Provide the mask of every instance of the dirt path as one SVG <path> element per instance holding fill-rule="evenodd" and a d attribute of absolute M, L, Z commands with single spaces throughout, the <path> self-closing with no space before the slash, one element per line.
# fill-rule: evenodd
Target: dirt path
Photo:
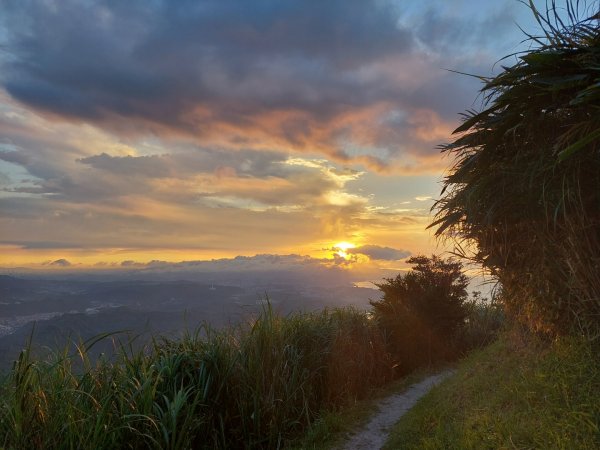
<path fill-rule="evenodd" d="M 360 430 L 355 433 L 345 445 L 340 448 L 343 450 L 371 450 L 380 449 L 387 439 L 390 430 L 399 419 L 403 415 L 422 397 L 434 386 L 453 374 L 453 371 L 448 370 L 435 375 L 428 377 L 422 381 L 411 386 L 404 392 L 392 395 L 382 400 L 378 405 L 379 412 L 375 414 L 369 422 Z"/>

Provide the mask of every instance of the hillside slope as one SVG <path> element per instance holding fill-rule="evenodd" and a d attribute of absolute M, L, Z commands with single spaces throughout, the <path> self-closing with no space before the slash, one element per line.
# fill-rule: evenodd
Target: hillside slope
<path fill-rule="evenodd" d="M 576 338 L 562 338 L 550 343 L 515 332 L 505 334 L 495 343 L 481 351 L 475 352 L 460 364 L 456 375 L 436 388 L 399 421 L 384 449 L 515 449 L 587 449 L 600 448 L 600 361 L 597 350 L 588 343 Z"/>

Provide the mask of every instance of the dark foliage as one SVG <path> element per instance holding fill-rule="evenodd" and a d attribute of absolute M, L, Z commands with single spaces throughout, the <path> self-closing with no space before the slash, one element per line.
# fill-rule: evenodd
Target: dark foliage
<path fill-rule="evenodd" d="M 460 329 L 460 335 L 457 340 L 465 352 L 477 348 L 481 348 L 488 345 L 497 339 L 499 333 L 503 328 L 505 324 L 505 317 L 504 310 L 501 298 L 502 294 L 501 290 L 496 289 L 491 294 L 491 299 L 483 299 L 480 292 L 473 292 L 471 298 L 466 303 L 467 315 L 464 326 Z"/>
<path fill-rule="evenodd" d="M 419 366 L 455 356 L 459 350 L 457 336 L 464 324 L 468 312 L 466 308 L 468 279 L 462 272 L 462 263 L 450 260 L 445 260 L 437 256 L 428 257 L 416 256 L 407 261 L 414 266 L 412 271 L 387 280 L 378 286 L 383 293 L 383 300 L 372 302 L 374 317 L 387 335 L 391 353 L 397 357 L 402 372 L 408 372 Z"/>
<path fill-rule="evenodd" d="M 455 132 L 458 136 L 454 142 L 443 146 L 443 151 L 454 155 L 455 163 L 445 181 L 441 199 L 436 203 L 437 216 L 432 226 L 437 227 L 437 234 L 456 240 L 460 249 L 477 249 L 463 252 L 466 256 L 488 268 L 502 283 L 507 311 L 536 330 L 551 333 L 572 331 L 583 332 L 593 339 L 600 336 L 600 134 L 600 28 L 597 2 L 568 1 L 565 8 L 558 9 L 553 1 L 543 14 L 530 2 L 530 7 L 544 33 L 542 37 L 530 36 L 532 49 L 518 56 L 516 64 L 507 67 L 495 78 L 483 78 L 484 111 L 466 113 L 464 122 Z"/>

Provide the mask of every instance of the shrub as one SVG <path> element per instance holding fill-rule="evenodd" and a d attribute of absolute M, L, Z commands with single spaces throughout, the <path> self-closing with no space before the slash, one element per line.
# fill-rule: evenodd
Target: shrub
<path fill-rule="evenodd" d="M 459 332 L 464 325 L 468 311 L 466 306 L 468 279 L 462 272 L 462 263 L 451 260 L 445 260 L 437 256 L 428 257 L 419 256 L 410 258 L 407 262 L 414 266 L 410 272 L 388 279 L 383 283 L 377 285 L 383 293 L 383 299 L 371 302 L 375 319 L 387 335 L 390 351 L 397 357 L 402 372 L 406 373 L 419 366 L 455 356 L 459 350 L 457 338 Z"/>
<path fill-rule="evenodd" d="M 465 302 L 465 306 L 467 311 L 467 315 L 458 340 L 464 350 L 469 350 L 486 346 L 496 339 L 505 322 L 503 305 L 500 299 L 500 295 L 495 292 L 492 293 L 491 299 L 482 299 L 480 292 L 473 292 L 472 298 Z"/>

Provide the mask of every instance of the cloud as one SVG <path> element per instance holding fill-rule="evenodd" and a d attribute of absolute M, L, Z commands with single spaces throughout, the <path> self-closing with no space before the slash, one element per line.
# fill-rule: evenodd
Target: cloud
<path fill-rule="evenodd" d="M 365 245 L 347 249 L 346 252 L 350 254 L 360 254 L 368 256 L 369 258 L 373 260 L 394 261 L 403 259 L 408 257 L 412 254 L 409 251 L 396 249 L 389 247 L 374 245 Z"/>
<path fill-rule="evenodd" d="M 71 267 L 72 265 L 68 260 L 64 259 L 59 259 L 48 263 L 49 266 L 62 267 Z"/>
<path fill-rule="evenodd" d="M 199 271 L 207 271 L 211 272 L 216 271 L 259 271 L 268 270 L 285 271 L 310 267 L 320 267 L 325 263 L 331 262 L 331 260 L 316 258 L 295 254 L 282 255 L 276 254 L 259 254 L 252 256 L 237 256 L 234 258 L 224 258 L 209 260 L 186 261 L 162 266 L 180 269 L 193 269 Z M 155 267 L 157 262 L 151 262 L 147 267 Z"/>
<path fill-rule="evenodd" d="M 61 242 L 67 249 L 82 248 L 103 250 L 118 249 L 177 249 L 200 253 L 205 251 L 230 253 L 234 251 L 242 253 L 282 248 L 287 248 L 295 242 L 306 243 L 315 242 L 324 238 L 333 240 L 342 233 L 351 233 L 362 228 L 362 207 L 358 205 L 337 206 L 317 205 L 288 209 L 270 208 L 255 210 L 248 208 L 223 205 L 185 204 L 172 204 L 136 197 L 122 200 L 122 205 L 79 204 L 61 201 L 31 198 L 13 199 L 0 199 L 0 228 L 3 234 L 3 241 L 12 244 L 26 243 L 29 249 L 36 247 L 36 242 Z"/>
<path fill-rule="evenodd" d="M 154 2 L 14 2 L 4 8 L 2 21 L 11 57 L 2 57 L 2 84 L 12 97 L 54 119 L 91 123 L 124 137 L 154 135 L 166 138 L 185 138 L 205 147 L 323 154 L 334 161 L 359 164 L 376 171 L 430 170 L 441 167 L 430 162 L 419 167 L 420 154 L 437 153 L 436 144 L 457 124 L 456 112 L 462 110 L 477 86 L 472 80 L 445 72 L 441 68 L 482 69 L 491 61 L 470 60 L 463 47 L 484 34 L 480 29 L 490 18 L 450 17 L 447 12 L 422 11 L 416 17 L 391 1 L 361 0 L 255 2 L 206 0 L 200 3 L 160 1 Z M 438 43 L 455 35 L 467 24 L 476 30 L 471 40 L 461 38 L 453 50 L 438 49 Z M 495 30 L 503 33 L 512 16 L 506 7 L 494 17 Z M 401 124 L 389 118 L 399 112 L 406 118 Z M 152 171 L 155 160 L 146 160 L 146 170 Z M 105 160 L 86 160 L 99 167 Z M 124 167 L 131 161 L 121 160 Z"/>
<path fill-rule="evenodd" d="M 102 2 L 91 4 L 68 2 L 53 5 L 30 2 L 8 8 L 5 24 L 15 58 L 5 61 L 4 86 L 13 97 L 40 110 L 70 119 L 101 123 L 117 131 L 129 122 L 139 130 L 178 133 L 210 138 L 229 129 L 229 141 L 263 142 L 266 134 L 277 135 L 273 143 L 283 142 L 294 148 L 302 148 L 317 132 L 315 123 L 337 117 L 342 102 L 346 102 L 348 89 L 359 88 L 360 82 L 337 77 L 341 71 L 359 67 L 383 56 L 409 50 L 411 37 L 408 32 L 397 27 L 390 7 L 378 7 L 363 1 L 335 1 L 312 6 L 296 0 L 276 5 L 269 2 L 249 8 L 245 1 L 229 2 L 204 1 L 198 8 L 188 3 L 158 2 L 152 5 L 145 2 L 134 3 L 125 7 L 117 3 Z"/>
<path fill-rule="evenodd" d="M 432 4 L 435 14 L 416 3 L 381 0 L 334 0 L 329 2 L 217 0 L 197 2 L 148 1 L 115 2 L 110 0 L 45 2 L 26 0 L 3 4 L 0 25 L 0 74 L 0 226 L 3 242 L 51 261 L 64 256 L 79 263 L 77 252 L 129 252 L 123 259 L 136 259 L 136 252 L 150 252 L 146 259 L 170 259 L 162 251 L 190 251 L 194 256 L 306 251 L 311 254 L 340 240 L 360 236 L 361 242 L 394 243 L 401 234 L 404 246 L 423 249 L 428 210 L 402 207 L 402 202 L 426 192 L 446 163 L 436 150 L 457 123 L 457 113 L 471 104 L 478 82 L 443 70 L 451 67 L 478 74 L 499 57 L 491 40 L 478 41 L 489 18 L 464 3 L 457 12 L 440 0 Z M 505 41 L 511 8 L 501 11 L 510 1 L 494 2 L 494 42 Z M 444 35 L 457 38 L 455 46 L 444 46 Z M 473 37 L 460 31 L 467 23 Z M 427 31 L 429 23 L 440 28 Z"/>
<path fill-rule="evenodd" d="M 493 45 L 499 35 L 510 33 L 515 25 L 516 11 L 517 4 L 488 1 L 488 6 L 485 10 L 487 15 L 479 20 L 473 20 L 470 27 L 465 26 L 464 16 L 458 13 L 455 8 L 440 4 L 430 5 L 414 24 L 416 29 L 415 34 L 418 40 L 429 47 L 444 52 L 451 51 L 458 46 L 479 48 Z"/>
<path fill-rule="evenodd" d="M 83 137 L 77 134 L 75 125 L 53 123 L 41 117 L 30 114 L 27 122 L 19 124 L 0 115 L 0 132 L 4 134 L 4 140 L 10 143 L 11 151 L 2 151 L 2 139 L 0 139 L 0 158 L 27 171 L 28 179 L 14 175 L 2 189 L 7 193 L 43 197 L 48 201 L 121 205 L 125 200 L 134 196 L 141 196 L 158 201 L 185 204 L 202 202 L 206 204 L 223 203 L 232 206 L 270 207 L 293 206 L 303 204 L 327 204 L 331 192 L 343 190 L 346 184 L 360 177 L 362 172 L 345 167 L 337 167 L 323 159 L 292 158 L 280 152 L 243 149 L 232 151 L 219 148 L 205 148 L 180 142 L 170 143 L 158 141 L 156 146 L 162 153 L 143 154 L 144 146 L 123 145 L 115 138 L 87 128 Z M 18 105 L 7 103 L 13 116 L 28 112 Z M 97 140 L 107 148 L 113 148 L 118 151 L 96 153 Z"/>
<path fill-rule="evenodd" d="M 136 267 L 139 268 L 144 267 L 146 266 L 142 263 L 139 263 L 135 261 L 131 260 L 125 260 L 120 263 L 120 266 L 126 268 L 132 268 Z"/>
<path fill-rule="evenodd" d="M 21 168 L 10 184 L 0 188 L 0 227 L 4 244 L 17 246 L 44 259 L 66 255 L 69 259 L 79 261 L 75 249 L 97 252 L 130 249 L 132 254 L 156 249 L 173 249 L 226 254 L 295 250 L 299 244 L 306 250 L 322 248 L 323 244 L 311 244 L 326 241 L 334 242 L 344 236 L 366 231 L 373 237 L 389 229 L 422 229 L 426 212 L 404 210 L 378 205 L 379 199 L 369 194 L 372 188 L 364 183 L 365 171 L 331 162 L 323 158 L 303 157 L 273 151 L 208 149 L 176 141 L 169 149 L 166 142 L 155 140 L 152 144 L 122 141 L 89 126 L 81 130 L 74 124 L 52 122 L 8 101 L 9 116 L 0 114 L 0 148 L 3 140 L 10 146 L 10 166 Z M 403 187 L 392 184 L 380 192 L 402 191 Z M 155 250 L 151 257 L 160 259 L 160 252 Z M 15 117 L 28 117 L 23 124 Z M 111 153 L 99 151 L 103 148 L 110 149 Z"/>
<path fill-rule="evenodd" d="M 178 142 L 171 146 L 170 153 L 138 154 L 144 149 L 123 145 L 100 132 L 87 129 L 85 136 L 78 136 L 69 124 L 55 124 L 34 114 L 27 123 L 15 128 L 15 123 L 0 115 L 0 127 L 13 150 L 0 152 L 0 157 L 27 171 L 28 179 L 6 184 L 2 189 L 17 199 L 27 198 L 27 202 L 21 206 L 8 202 L 12 211 L 24 213 L 26 205 L 40 209 L 40 213 L 55 210 L 54 214 L 66 214 L 63 208 L 73 205 L 89 205 L 88 215 L 107 207 L 110 216 L 126 208 L 125 216 L 131 216 L 132 210 L 140 210 L 139 203 L 166 203 L 165 212 L 177 205 L 189 208 L 189 216 L 201 205 L 209 207 L 228 207 L 258 210 L 272 208 L 319 208 L 326 205 L 347 206 L 366 201 L 359 194 L 346 192 L 347 185 L 362 177 L 363 172 L 347 167 L 341 167 L 322 159 L 293 157 L 273 151 L 210 149 Z M 97 141 L 124 154 L 95 153 L 96 146 L 89 143 Z M 18 116 L 26 112 L 23 108 L 9 103 L 11 113 Z M 159 140 L 158 148 L 163 149 L 166 144 Z"/>
<path fill-rule="evenodd" d="M 239 285 L 250 284 L 254 286 L 263 282 L 271 284 L 276 283 L 299 283 L 305 286 L 332 286 L 348 284 L 358 280 L 379 280 L 387 276 L 391 276 L 398 271 L 383 269 L 369 261 L 358 261 L 350 262 L 342 258 L 317 258 L 296 254 L 273 254 L 269 253 L 250 256 L 241 256 L 208 260 L 197 260 L 177 262 L 171 262 L 155 260 L 148 263 L 141 263 L 128 260 L 121 262 L 119 270 L 135 271 L 135 279 L 147 277 L 158 278 L 191 279 L 195 281 L 224 282 L 229 284 L 233 281 Z"/>
<path fill-rule="evenodd" d="M 52 241 L 0 241 L 0 245 L 15 245 L 20 247 L 24 249 L 32 250 L 59 249 L 77 249 L 81 247 L 79 245 L 75 245 L 71 243 Z"/>
<path fill-rule="evenodd" d="M 108 173 L 149 178 L 168 178 L 184 176 L 200 173 L 214 173 L 221 176 L 236 175 L 260 177 L 279 176 L 284 172 L 281 164 L 286 161 L 286 156 L 276 152 L 244 150 L 232 152 L 217 149 L 195 148 L 179 149 L 174 153 L 143 155 L 111 155 L 104 152 L 83 158 L 77 160 L 85 165 Z"/>

